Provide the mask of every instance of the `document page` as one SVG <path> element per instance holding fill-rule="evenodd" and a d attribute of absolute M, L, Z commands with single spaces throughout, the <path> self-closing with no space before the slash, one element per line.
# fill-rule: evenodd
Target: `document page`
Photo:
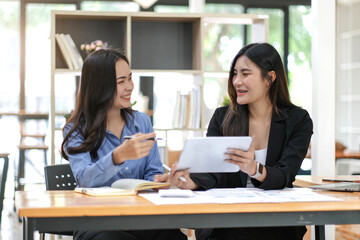
<path fill-rule="evenodd" d="M 305 202 L 328 201 L 342 201 L 344 200 L 314 192 L 310 189 L 304 188 L 289 188 L 281 190 L 265 190 L 254 188 L 224 188 L 220 189 L 213 189 L 206 191 L 195 191 L 193 197 L 186 198 L 180 197 L 162 197 L 157 193 L 150 193 L 138 194 L 157 205 L 170 204 L 192 204 L 215 203 L 223 204 L 242 203 L 271 203 L 294 202 Z"/>
<path fill-rule="evenodd" d="M 222 137 L 206 137 L 190 138 L 186 140 L 185 144 L 178 161 L 177 170 L 187 169 L 191 172 L 196 173 L 207 172 L 235 172 L 239 171 L 239 167 L 237 165 L 229 163 L 225 161 L 226 158 L 224 154 L 228 152 L 228 148 L 234 148 L 246 151 L 248 150 L 253 138 L 244 136 L 240 137 Z"/>

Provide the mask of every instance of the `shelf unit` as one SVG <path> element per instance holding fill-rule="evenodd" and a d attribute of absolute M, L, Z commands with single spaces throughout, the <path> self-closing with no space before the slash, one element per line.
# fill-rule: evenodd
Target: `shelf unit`
<path fill-rule="evenodd" d="M 183 75 L 190 79 L 193 85 L 198 85 L 200 90 L 200 104 L 201 112 L 200 127 L 195 129 L 173 128 L 168 126 L 154 127 L 158 131 L 168 132 L 174 130 L 204 132 L 208 121 L 204 116 L 203 88 L 205 75 L 226 75 L 227 71 L 220 69 L 210 72 L 205 71 L 206 60 L 203 51 L 205 28 L 208 24 L 225 24 L 242 26 L 246 25 L 251 28 L 252 42 L 268 42 L 268 15 L 240 14 L 228 14 L 224 15 L 214 14 L 190 13 L 185 14 L 140 12 L 136 13 L 102 12 L 68 11 L 51 11 L 51 31 L 50 35 L 51 41 L 52 62 L 51 67 L 51 88 L 50 135 L 51 142 L 50 146 L 51 162 L 54 163 L 58 157 L 57 150 L 59 146 L 55 139 L 59 133 L 64 121 L 55 120 L 61 117 L 57 108 L 56 86 L 58 77 L 80 78 L 80 70 L 70 70 L 66 68 L 66 63 L 63 58 L 55 40 L 55 33 L 69 33 L 78 47 L 83 43 L 100 39 L 106 42 L 112 47 L 118 48 L 125 53 L 129 60 L 134 75 L 145 76 L 155 76 L 159 74 L 168 74 L 170 82 L 173 75 Z M 240 44 L 238 49 L 230 49 L 235 54 L 241 48 Z M 67 107 L 71 110 L 75 105 Z M 85 60 L 85 53 L 81 53 Z M 75 97 L 76 90 L 72 91 Z M 166 117 L 171 117 L 168 113 Z"/>
<path fill-rule="evenodd" d="M 351 150 L 360 150 L 360 78 L 360 19 L 360 2 L 352 0 L 343 0 L 337 2 L 337 31 L 336 35 L 337 47 L 337 63 L 336 94 L 336 139 L 346 145 Z"/>

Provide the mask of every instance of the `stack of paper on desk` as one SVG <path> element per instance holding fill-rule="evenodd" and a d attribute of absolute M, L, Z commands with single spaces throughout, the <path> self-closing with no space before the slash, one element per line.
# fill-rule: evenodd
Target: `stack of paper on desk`
<path fill-rule="evenodd" d="M 221 189 L 213 189 L 206 191 L 196 191 L 194 197 L 185 198 L 173 197 L 162 197 L 157 193 L 144 193 L 139 195 L 157 205 L 170 204 L 192 204 L 215 203 L 223 204 L 240 203 L 270 203 L 293 202 L 304 202 L 327 201 L 341 201 L 343 200 L 313 192 L 312 190 L 304 188 L 289 188 L 282 190 L 264 190 L 253 188 L 225 188 Z"/>
<path fill-rule="evenodd" d="M 167 187 L 171 184 L 169 183 L 162 183 L 149 181 L 141 179 L 119 179 L 112 184 L 111 187 L 86 188 L 75 188 L 75 192 L 81 193 L 93 196 L 117 196 L 132 195 L 136 195 L 138 191 L 142 191 L 143 190 L 161 188 Z"/>

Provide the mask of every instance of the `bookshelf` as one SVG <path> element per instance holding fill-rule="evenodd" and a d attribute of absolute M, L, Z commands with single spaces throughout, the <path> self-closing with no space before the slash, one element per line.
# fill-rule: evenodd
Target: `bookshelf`
<path fill-rule="evenodd" d="M 213 14 L 191 13 L 186 14 L 141 12 L 135 13 L 106 12 L 66 11 L 51 11 L 51 31 L 50 35 L 52 59 L 51 70 L 51 86 L 50 137 L 51 141 L 50 149 L 52 164 L 60 158 L 58 151 L 62 140 L 61 135 L 61 129 L 66 119 L 61 115 L 74 108 L 76 89 L 80 75 L 80 69 L 69 69 L 55 40 L 55 35 L 61 33 L 70 34 L 79 50 L 81 44 L 99 39 L 124 52 L 129 59 L 134 78 L 154 78 L 154 98 L 158 98 L 158 102 L 167 103 L 162 108 L 166 114 L 159 115 L 161 107 L 154 109 L 154 129 L 167 139 L 171 131 L 190 132 L 198 132 L 201 136 L 205 132 L 209 119 L 210 113 L 205 112 L 204 97 L 204 82 L 207 75 L 224 80 L 228 70 L 218 68 L 209 70 L 205 67 L 208 61 L 204 56 L 204 36 L 209 25 L 230 25 L 239 29 L 245 25 L 251 28 L 252 42 L 268 42 L 268 15 L 238 14 Z M 199 92 L 199 122 L 196 128 L 190 126 L 182 127 L 174 127 L 171 120 L 175 105 L 175 99 L 159 99 L 164 95 L 174 97 L 186 85 L 189 93 L 195 85 Z M 59 109 L 58 100 L 59 89 L 65 83 L 70 94 L 74 98 L 64 102 Z M 241 47 L 239 44 L 236 49 L 231 49 L 234 56 Z M 81 56 L 85 59 L 87 53 L 81 52 Z M 170 120 L 166 123 L 160 121 L 163 119 Z M 173 92 L 165 88 L 169 85 Z M 161 86 L 166 89 L 160 91 Z M 168 156 L 165 152 L 165 161 Z"/>
<path fill-rule="evenodd" d="M 336 51 L 337 55 L 336 70 L 337 74 L 336 87 L 336 139 L 342 142 L 350 150 L 359 151 L 360 149 L 360 93 L 360 83 L 359 79 L 360 71 L 360 18 L 359 14 L 360 8 L 360 2 L 352 0 L 342 0 L 337 3 L 337 31 L 336 35 L 337 47 Z"/>

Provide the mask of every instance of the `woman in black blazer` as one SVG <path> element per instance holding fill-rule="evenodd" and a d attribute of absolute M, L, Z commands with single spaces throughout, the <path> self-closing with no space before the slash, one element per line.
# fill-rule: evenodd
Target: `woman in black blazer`
<path fill-rule="evenodd" d="M 170 181 L 179 188 L 203 190 L 215 188 L 255 187 L 267 190 L 272 189 L 280 189 L 293 186 L 292 184 L 306 154 L 313 131 L 312 121 L 307 111 L 298 107 L 291 103 L 289 96 L 286 74 L 279 54 L 270 44 L 265 43 L 259 44 L 254 43 L 246 46 L 240 50 L 233 60 L 229 74 L 228 89 L 230 100 L 230 106 L 218 108 L 213 115 L 208 128 L 207 136 L 253 136 L 253 141 L 248 151 L 242 151 L 238 149 L 229 149 L 229 154 L 225 154 L 226 161 L 238 165 L 241 170 L 235 173 L 224 173 L 190 174 L 186 171 L 171 172 Z M 301 239 L 306 231 L 305 226 L 299 227 L 277 227 L 202 229 L 196 230 L 196 236 L 198 240 L 209 239 L 274 239 L 278 240 Z M 188 180 L 184 182 L 179 180 L 180 176 L 184 177 Z"/>

